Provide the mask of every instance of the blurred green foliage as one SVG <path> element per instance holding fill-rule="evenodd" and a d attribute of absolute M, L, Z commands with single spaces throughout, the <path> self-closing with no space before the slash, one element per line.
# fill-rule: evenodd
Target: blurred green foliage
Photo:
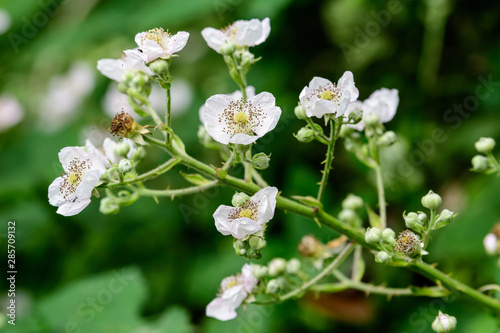
<path fill-rule="evenodd" d="M 396 231 L 404 230 L 403 211 L 421 210 L 420 199 L 430 188 L 444 197 L 443 207 L 459 213 L 453 224 L 435 233 L 426 259 L 460 280 L 476 287 L 495 281 L 495 260 L 485 255 L 481 241 L 500 216 L 500 179 L 469 173 L 474 143 L 480 136 L 490 136 L 500 141 L 498 110 L 500 103 L 499 84 L 489 85 L 489 96 L 463 114 L 450 112 L 457 105 L 467 105 L 482 83 L 481 78 L 500 82 L 499 3 L 483 1 L 370 1 L 364 0 L 290 1 L 240 0 L 90 1 L 2 0 L 0 6 L 12 15 L 11 30 L 0 36 L 0 91 L 16 96 L 27 112 L 21 123 L 0 135 L 0 198 L 1 244 L 6 244 L 6 221 L 16 220 L 17 290 L 25 306 L 18 308 L 16 327 L 3 323 L 5 332 L 74 332 L 65 326 L 71 320 L 84 332 L 428 332 L 438 308 L 458 318 L 457 332 L 493 332 L 496 320 L 473 304 L 457 299 L 442 300 L 403 298 L 391 300 L 349 292 L 266 307 L 250 306 L 231 322 L 220 322 L 204 316 L 205 305 L 215 296 L 221 278 L 238 272 L 245 261 L 233 253 L 231 240 L 215 231 L 212 215 L 219 204 L 229 204 L 233 191 L 224 189 L 172 201 L 162 198 L 158 204 L 146 197 L 112 217 L 99 214 L 97 198 L 79 215 L 68 219 L 58 215 L 47 199 L 47 187 L 62 171 L 56 156 L 62 147 L 83 144 L 88 128 L 105 128 L 110 120 L 101 103 L 110 80 L 97 74 L 95 90 L 85 98 L 75 118 L 59 131 L 48 131 L 39 123 L 40 107 L 51 77 L 65 73 L 74 61 L 82 60 L 94 67 L 99 58 L 118 58 L 122 50 L 134 47 L 134 34 L 157 26 L 191 32 L 190 40 L 172 67 L 173 76 L 188 80 L 195 95 L 187 112 L 174 118 L 173 126 L 193 155 L 215 165 L 220 162 L 215 153 L 204 151 L 197 141 L 198 109 L 211 94 L 236 91 L 220 56 L 207 47 L 199 32 L 206 26 L 223 27 L 235 20 L 270 17 L 272 29 L 269 39 L 253 51 L 262 58 L 250 72 L 248 80 L 258 91 L 271 91 L 284 112 L 276 130 L 260 140 L 255 150 L 273 154 L 271 166 L 263 176 L 287 195 L 315 195 L 325 151 L 319 143 L 299 144 L 292 136 L 302 125 L 292 114 L 300 92 L 314 75 L 336 80 L 346 70 L 352 70 L 362 100 L 379 87 L 397 88 L 401 98 L 396 118 L 386 126 L 397 133 L 400 140 L 385 157 L 389 223 Z M 339 213 L 341 200 L 349 193 L 356 193 L 374 208 L 376 197 L 373 175 L 339 144 L 326 200 L 328 212 Z M 266 264 L 272 257 L 298 257 L 297 245 L 304 234 L 314 234 L 323 242 L 338 235 L 299 216 L 278 212 L 269 226 L 268 243 L 261 261 Z M 107 294 L 113 274 L 129 267 L 135 278 L 91 319 L 76 312 L 88 297 Z M 431 283 L 407 271 L 375 264 L 368 253 L 366 280 L 398 287 Z M 175 172 L 152 182 L 154 188 L 185 186 Z M 151 150 L 140 169 L 145 172 L 167 158 L 161 151 Z M 433 141 L 434 130 L 441 129 L 446 139 Z M 180 206 L 190 208 L 187 216 Z M 344 52 L 347 44 L 353 53 Z"/>

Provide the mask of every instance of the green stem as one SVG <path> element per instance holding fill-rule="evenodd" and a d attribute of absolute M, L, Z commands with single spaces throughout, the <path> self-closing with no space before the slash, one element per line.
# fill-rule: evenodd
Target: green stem
<path fill-rule="evenodd" d="M 338 133 L 341 125 L 338 124 L 334 119 L 330 119 L 330 137 L 326 157 L 325 164 L 321 181 L 320 186 L 317 197 L 317 200 L 321 202 L 324 196 L 327 184 L 332 162 L 334 158 L 335 143 L 338 137 Z"/>
<path fill-rule="evenodd" d="M 237 154 L 235 150 L 233 150 L 228 160 L 227 160 L 222 168 L 222 170 L 227 170 L 231 167 L 233 162 L 236 155 Z"/>
<path fill-rule="evenodd" d="M 494 166 L 497 171 L 500 171 L 500 163 L 498 161 L 490 151 L 487 155 L 487 156 L 490 161 Z"/>
<path fill-rule="evenodd" d="M 378 162 L 375 168 L 377 188 L 378 196 L 379 210 L 381 229 L 383 230 L 386 228 L 387 224 L 386 208 L 385 193 L 382 172 L 380 162 Z"/>
<path fill-rule="evenodd" d="M 140 196 L 151 196 L 156 197 L 163 196 L 172 197 L 172 199 L 177 196 L 189 195 L 192 194 L 204 191 L 205 190 L 219 185 L 221 183 L 216 180 L 211 182 L 204 185 L 195 186 L 181 189 L 169 190 L 155 190 L 143 188 L 136 190 Z"/>
<path fill-rule="evenodd" d="M 253 183 L 252 176 L 253 166 L 251 162 L 249 162 L 248 161 L 249 160 L 251 161 L 252 155 L 251 151 L 251 147 L 250 147 L 245 154 L 247 154 L 245 156 L 247 161 L 242 162 L 244 163 L 244 171 L 245 169 L 244 177 L 245 181 L 250 182 L 248 183 Z"/>
<path fill-rule="evenodd" d="M 358 282 L 353 282 L 349 280 L 336 283 L 328 283 L 316 285 L 310 288 L 311 290 L 320 292 L 333 293 L 349 289 L 353 289 L 363 291 L 368 294 L 372 293 L 375 294 L 382 294 L 390 297 L 395 296 L 414 296 L 437 297 L 445 297 L 447 293 L 446 289 L 442 287 L 425 287 L 421 288 L 417 287 L 399 288 L 393 288 L 382 286 L 376 286 L 368 283 Z"/>
<path fill-rule="evenodd" d="M 354 228 L 344 223 L 323 211 L 317 209 L 279 195 L 277 198 L 277 208 L 287 212 L 292 212 L 312 220 L 317 221 L 326 226 L 346 236 L 357 243 L 370 250 L 378 250 L 377 245 L 366 243 L 364 239 L 364 230 Z M 458 292 L 478 301 L 500 315 L 500 303 L 492 297 L 487 296 L 472 288 L 454 279 L 430 265 L 422 262 L 413 260 L 411 263 L 400 261 L 393 263 L 394 266 L 407 267 L 427 277 L 433 281 L 440 281 L 449 289 Z M 212 167 L 186 154 L 177 151 L 163 142 L 148 136 L 144 136 L 145 140 L 151 144 L 160 147 L 181 160 L 183 164 L 196 170 L 214 179 L 218 179 L 220 183 L 239 191 L 252 195 L 256 193 L 261 188 L 257 185 L 232 176 L 220 177 Z"/>
<path fill-rule="evenodd" d="M 265 188 L 263 187 L 268 187 L 269 185 L 263 178 L 257 170 L 253 170 L 252 176 L 254 180 L 259 186 Z"/>
<path fill-rule="evenodd" d="M 284 295 L 279 298 L 280 301 L 284 301 L 289 299 L 312 287 L 314 285 L 319 281 L 331 273 L 331 271 L 340 265 L 347 257 L 351 253 L 353 249 L 353 242 L 347 244 L 339 255 L 321 272 L 313 278 L 298 288 L 295 289 Z"/>
<path fill-rule="evenodd" d="M 171 128 L 171 88 L 170 84 L 166 89 L 166 124 L 168 128 Z"/>
<path fill-rule="evenodd" d="M 180 158 L 173 158 L 154 169 L 130 179 L 120 182 L 106 184 L 102 187 L 108 188 L 112 188 L 126 185 L 138 182 L 152 179 L 162 174 L 163 174 L 171 169 L 180 162 Z"/>
<path fill-rule="evenodd" d="M 422 241 L 424 245 L 423 244 L 423 249 L 425 250 L 427 246 L 430 239 L 430 234 L 431 232 L 434 228 L 436 217 L 436 211 L 435 209 L 431 209 L 430 212 L 430 216 L 428 221 L 427 228 L 424 232 L 424 236 Z"/>

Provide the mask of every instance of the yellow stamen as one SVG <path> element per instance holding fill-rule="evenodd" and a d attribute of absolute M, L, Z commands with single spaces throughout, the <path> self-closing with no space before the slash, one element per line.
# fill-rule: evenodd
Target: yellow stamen
<path fill-rule="evenodd" d="M 239 111 L 234 114 L 233 119 L 235 123 L 244 125 L 245 124 L 247 123 L 249 119 L 249 115 L 245 112 L 241 111 Z"/>
<path fill-rule="evenodd" d="M 76 183 L 78 181 L 79 177 L 77 173 L 73 172 L 71 172 L 68 177 L 68 182 L 72 185 Z"/>
<path fill-rule="evenodd" d="M 252 210 L 248 209 L 243 209 L 245 210 L 241 210 L 239 214 L 240 217 L 244 217 L 251 218 L 253 214 Z"/>
<path fill-rule="evenodd" d="M 333 91 L 327 90 L 322 92 L 321 93 L 320 98 L 323 99 L 327 100 L 331 100 L 334 96 L 335 95 Z"/>

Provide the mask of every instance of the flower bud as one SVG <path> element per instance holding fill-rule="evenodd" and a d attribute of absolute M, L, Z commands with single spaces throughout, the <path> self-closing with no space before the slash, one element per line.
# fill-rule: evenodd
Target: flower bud
<path fill-rule="evenodd" d="M 483 243 L 486 253 L 489 255 L 494 255 L 498 254 L 498 240 L 497 236 L 493 233 L 490 233 L 485 236 Z"/>
<path fill-rule="evenodd" d="M 106 197 L 101 200 L 99 209 L 102 214 L 107 215 L 112 214 L 116 214 L 119 212 L 120 208 L 119 204 L 109 197 Z"/>
<path fill-rule="evenodd" d="M 119 163 L 118 168 L 119 172 L 123 174 L 125 174 L 129 172 L 133 169 L 133 166 L 131 161 L 127 159 L 122 159 Z"/>
<path fill-rule="evenodd" d="M 386 131 L 378 140 L 378 144 L 380 145 L 387 146 L 391 145 L 395 142 L 397 138 L 395 133 L 392 131 Z"/>
<path fill-rule="evenodd" d="M 447 209 L 444 209 L 439 215 L 436 221 L 436 229 L 442 228 L 452 222 L 456 214 L 452 212 Z"/>
<path fill-rule="evenodd" d="M 121 83 L 123 83 L 124 86 L 128 86 L 133 80 L 136 74 L 136 71 L 134 70 L 126 70 L 124 74 L 122 75 L 120 84 Z M 118 87 L 119 89 L 121 88 L 119 87 Z"/>
<path fill-rule="evenodd" d="M 324 250 L 323 246 L 314 236 L 310 235 L 303 236 L 298 246 L 298 249 L 302 256 L 307 257 L 318 257 L 322 254 Z"/>
<path fill-rule="evenodd" d="M 349 137 L 350 136 L 354 133 L 355 133 L 355 130 L 351 127 L 346 126 L 342 126 L 340 132 L 340 137 L 345 138 Z"/>
<path fill-rule="evenodd" d="M 421 253 L 422 251 L 420 238 L 414 233 L 410 230 L 405 230 L 399 234 L 397 242 L 395 248 L 395 250 L 409 257 L 415 256 Z"/>
<path fill-rule="evenodd" d="M 220 52 L 222 55 L 229 56 L 233 54 L 236 50 L 236 44 L 230 41 L 226 41 L 228 42 L 223 43 L 220 48 Z"/>
<path fill-rule="evenodd" d="M 256 278 L 259 280 L 264 279 L 268 274 L 268 268 L 265 266 L 260 265 L 256 264 L 252 264 L 252 272 L 255 278 Z"/>
<path fill-rule="evenodd" d="M 353 194 L 348 194 L 348 196 L 343 200 L 342 204 L 342 208 L 344 209 L 357 210 L 363 207 L 363 199 L 360 197 Z"/>
<path fill-rule="evenodd" d="M 243 52 L 241 58 L 241 65 L 244 66 L 244 67 L 253 65 L 255 62 L 255 58 L 253 54 L 251 52 L 247 51 L 245 52 Z"/>
<path fill-rule="evenodd" d="M 132 159 L 134 161 L 137 163 L 138 163 L 144 160 L 145 156 L 146 156 L 146 152 L 144 148 L 140 147 L 139 147 L 137 148 L 136 148 L 133 154 Z"/>
<path fill-rule="evenodd" d="M 250 202 L 250 197 L 246 194 L 242 192 L 238 192 L 234 194 L 232 200 L 232 205 L 235 207 L 246 207 Z"/>
<path fill-rule="evenodd" d="M 289 260 L 286 265 L 286 271 L 287 273 L 292 275 L 297 274 L 300 270 L 301 266 L 301 262 L 297 259 L 295 258 L 293 258 Z"/>
<path fill-rule="evenodd" d="M 268 281 L 266 288 L 266 293 L 269 294 L 274 294 L 278 292 L 279 288 L 279 284 L 277 280 L 275 279 L 271 279 L 273 280 Z"/>
<path fill-rule="evenodd" d="M 429 193 L 422 198 L 421 202 L 424 207 L 430 209 L 430 210 L 434 210 L 436 209 L 441 205 L 442 201 L 441 197 L 437 194 L 430 190 Z"/>
<path fill-rule="evenodd" d="M 257 250 L 257 251 L 262 249 L 267 245 L 266 241 L 262 238 L 258 236 L 252 235 L 249 239 L 249 245 L 252 249 Z"/>
<path fill-rule="evenodd" d="M 382 241 L 383 241 L 392 245 L 395 243 L 395 232 L 391 228 L 387 228 L 382 231 Z"/>
<path fill-rule="evenodd" d="M 285 259 L 279 258 L 275 258 L 268 264 L 268 268 L 269 276 L 274 277 L 280 275 L 285 272 L 286 266 L 287 263 Z"/>
<path fill-rule="evenodd" d="M 488 154 L 491 153 L 496 143 L 494 139 L 492 138 L 487 137 L 482 137 L 475 143 L 475 147 L 477 151 L 484 154 Z"/>
<path fill-rule="evenodd" d="M 117 143 L 114 149 L 115 154 L 116 154 L 119 156 L 125 157 L 128 153 L 130 150 L 130 145 L 126 142 L 122 141 L 122 142 Z"/>
<path fill-rule="evenodd" d="M 452 332 L 456 327 L 457 321 L 455 317 L 450 315 L 444 314 L 440 311 L 439 311 L 437 316 L 433 322 L 431 327 L 435 332 L 440 333 L 445 333 Z"/>
<path fill-rule="evenodd" d="M 350 209 L 343 209 L 339 214 L 338 218 L 343 222 L 350 224 L 356 224 L 358 221 L 358 217 L 355 211 L 354 211 Z"/>
<path fill-rule="evenodd" d="M 166 60 L 160 59 L 155 59 L 151 64 L 150 62 L 149 67 L 153 73 L 160 75 L 167 73 L 169 69 L 168 63 Z"/>
<path fill-rule="evenodd" d="M 369 228 L 368 228 L 365 234 L 365 241 L 368 243 L 374 244 L 380 242 L 382 236 L 382 232 L 379 228 L 373 227 Z"/>
<path fill-rule="evenodd" d="M 418 214 L 418 218 L 422 225 L 424 225 L 427 220 L 427 214 L 423 213 L 424 212 L 419 212 Z"/>
<path fill-rule="evenodd" d="M 424 224 L 422 220 L 420 219 L 418 214 L 414 212 L 411 212 L 404 216 L 405 222 L 406 227 L 415 231 L 420 232 L 424 230 Z"/>
<path fill-rule="evenodd" d="M 381 263 L 385 263 L 390 259 L 390 255 L 386 252 L 385 251 L 382 251 L 378 252 L 376 257 L 376 261 Z"/>
<path fill-rule="evenodd" d="M 256 169 L 263 170 L 268 168 L 269 166 L 270 160 L 270 156 L 267 156 L 264 152 L 263 154 L 262 152 L 257 154 L 252 157 L 252 164 Z"/>
<path fill-rule="evenodd" d="M 363 112 L 362 110 L 353 110 L 348 116 L 349 121 L 354 124 L 356 124 L 360 122 L 362 120 Z"/>
<path fill-rule="evenodd" d="M 306 126 L 300 129 L 297 134 L 294 134 L 294 135 L 298 140 L 299 142 L 304 143 L 308 143 L 314 140 L 315 132 L 314 130 Z"/>
<path fill-rule="evenodd" d="M 137 72 L 132 81 L 133 85 L 140 88 L 144 88 L 144 87 L 148 81 L 149 81 L 147 76 L 140 74 L 142 73 Z"/>
<path fill-rule="evenodd" d="M 247 242 L 240 240 L 235 240 L 233 244 L 233 248 L 235 249 L 236 254 L 240 256 L 244 256 L 246 253 Z"/>
<path fill-rule="evenodd" d="M 363 119 L 366 125 L 369 126 L 375 126 L 379 124 L 380 124 L 380 118 L 378 114 L 373 112 L 366 114 Z"/>
<path fill-rule="evenodd" d="M 294 111 L 295 114 L 298 119 L 304 120 L 308 118 L 304 107 L 299 103 L 295 108 Z"/>
<path fill-rule="evenodd" d="M 473 171 L 480 172 L 484 172 L 491 168 L 491 163 L 488 158 L 482 155 L 477 155 L 472 158 L 472 161 Z"/>

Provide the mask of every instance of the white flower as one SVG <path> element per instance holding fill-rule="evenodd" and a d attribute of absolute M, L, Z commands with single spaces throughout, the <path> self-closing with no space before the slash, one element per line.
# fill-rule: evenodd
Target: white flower
<path fill-rule="evenodd" d="M 225 235 L 231 234 L 234 238 L 242 239 L 263 229 L 263 224 L 267 223 L 273 218 L 276 205 L 276 198 L 278 191 L 276 187 L 267 187 L 260 190 L 251 197 L 247 206 L 243 207 L 235 207 L 220 205 L 213 215 L 215 221 L 215 225 L 218 231 Z"/>
<path fill-rule="evenodd" d="M 359 101 L 349 104 L 345 115 L 347 118 L 349 114 L 354 111 L 359 110 L 363 111 L 363 119 L 357 124 L 349 126 L 359 131 L 363 130 L 365 126 L 364 119 L 371 113 L 377 114 L 381 123 L 386 123 L 393 119 L 396 113 L 399 102 L 398 89 L 392 89 L 382 88 L 372 93 L 369 98 L 362 102 Z"/>
<path fill-rule="evenodd" d="M 62 149 L 59 153 L 59 158 L 65 173 L 63 176 L 56 178 L 50 186 L 48 191 L 49 203 L 54 206 L 59 207 L 57 213 L 66 216 L 70 216 L 78 214 L 89 204 L 93 189 L 99 182 L 106 169 L 107 162 L 102 154 L 91 144 L 87 143 L 85 149 L 81 147 L 67 147 Z"/>
<path fill-rule="evenodd" d="M 152 76 L 153 72 L 145 65 L 143 61 L 132 56 L 125 54 L 121 58 L 117 59 L 110 59 L 108 58 L 99 60 L 97 64 L 97 69 L 104 75 L 109 78 L 118 82 L 121 82 L 124 75 L 126 71 L 133 70 L 141 71 L 146 74 Z"/>
<path fill-rule="evenodd" d="M 10 14 L 6 11 L 2 9 L 0 9 L 0 35 L 3 34 L 9 30 L 12 24 L 12 20 Z"/>
<path fill-rule="evenodd" d="M 125 50 L 126 55 L 131 55 L 146 62 L 151 62 L 159 58 L 169 58 L 175 53 L 183 49 L 186 44 L 189 37 L 189 33 L 181 31 L 174 35 L 170 34 L 168 31 L 166 32 L 161 28 L 157 28 L 144 32 L 138 33 L 135 37 L 135 41 L 139 47 L 132 50 Z"/>
<path fill-rule="evenodd" d="M 12 127 L 21 121 L 25 113 L 23 108 L 18 101 L 18 100 L 11 96 L 7 95 L 2 95 L 0 98 L 0 132 L 3 132 Z"/>
<path fill-rule="evenodd" d="M 46 95 L 40 104 L 40 121 L 43 129 L 49 131 L 54 131 L 59 129 L 77 116 L 79 108 L 84 98 L 93 90 L 95 82 L 95 77 L 93 68 L 86 63 L 82 62 L 76 62 L 71 67 L 68 73 L 64 75 L 57 76 L 51 79 L 48 85 L 49 89 Z"/>
<path fill-rule="evenodd" d="M 485 236 L 485 237 L 483 241 L 486 253 L 489 255 L 494 255 L 498 254 L 498 241 L 497 237 L 494 233 L 490 233 Z"/>
<path fill-rule="evenodd" d="M 281 109 L 275 105 L 275 98 L 271 93 L 263 92 L 251 98 L 249 98 L 245 104 L 242 99 L 238 99 L 222 94 L 215 95 L 209 98 L 205 104 L 205 115 L 204 117 L 206 130 L 214 140 L 224 144 L 230 143 L 247 145 L 252 143 L 270 131 L 275 128 L 281 114 Z"/>
<path fill-rule="evenodd" d="M 223 321 L 234 319 L 237 315 L 236 310 L 252 291 L 255 286 L 257 285 L 258 281 L 253 274 L 251 266 L 247 264 L 245 264 L 242 269 L 241 274 L 224 278 L 221 283 L 219 295 L 206 306 L 206 315 Z"/>
<path fill-rule="evenodd" d="M 220 29 L 210 28 L 206 28 L 201 31 L 202 35 L 209 47 L 220 53 L 220 49 L 223 44 L 227 42 L 235 43 L 238 46 L 245 46 L 249 47 L 258 45 L 264 42 L 270 34 L 270 18 L 266 18 L 260 22 L 258 19 L 253 19 L 248 21 L 242 20 L 237 21 L 225 28 Z"/>
<path fill-rule="evenodd" d="M 206 108 L 204 103 L 200 108 L 199 111 L 199 115 L 201 123 L 204 124 L 205 122 Z M 225 95 L 237 100 L 242 99 L 243 96 L 241 90 L 238 90 L 230 94 L 225 94 Z M 255 88 L 252 86 L 247 86 L 245 90 L 247 99 L 255 96 Z"/>
<path fill-rule="evenodd" d="M 110 162 L 114 164 L 118 164 L 124 157 L 117 154 L 116 151 L 117 146 L 121 143 L 125 143 L 129 146 L 129 150 L 125 157 L 130 160 L 131 160 L 137 148 L 135 142 L 127 138 L 123 138 L 120 143 L 119 143 L 108 137 L 103 140 L 103 149 L 106 157 Z"/>
<path fill-rule="evenodd" d="M 352 72 L 346 71 L 336 84 L 326 79 L 318 77 L 314 77 L 306 87 L 301 91 L 299 98 L 302 105 L 306 111 L 306 115 L 309 117 L 315 116 L 319 118 L 323 117 L 326 114 L 334 114 L 338 117 L 343 115 L 349 103 L 356 101 L 359 95 L 359 92 L 355 85 Z"/>

